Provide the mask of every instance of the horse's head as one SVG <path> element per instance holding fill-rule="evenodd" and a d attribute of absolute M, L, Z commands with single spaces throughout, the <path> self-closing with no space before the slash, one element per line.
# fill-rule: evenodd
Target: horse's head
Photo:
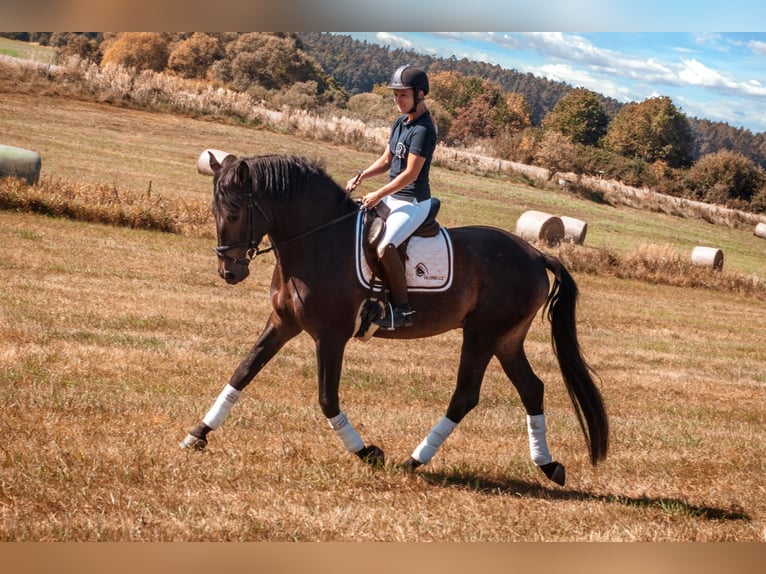
<path fill-rule="evenodd" d="M 214 178 L 214 188 L 212 208 L 217 230 L 218 244 L 215 250 L 218 256 L 218 271 L 220 276 L 230 284 L 237 284 L 249 275 L 249 263 L 258 252 L 258 245 L 269 230 L 271 220 L 260 203 L 255 191 L 248 162 L 229 154 L 223 156 L 208 150 L 210 170 Z"/>

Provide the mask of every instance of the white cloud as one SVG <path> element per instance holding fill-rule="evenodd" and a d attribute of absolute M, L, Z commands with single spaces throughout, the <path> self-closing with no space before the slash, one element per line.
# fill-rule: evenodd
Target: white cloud
<path fill-rule="evenodd" d="M 386 32 L 379 32 L 375 35 L 377 39 L 381 44 L 404 49 L 412 50 L 413 46 L 412 42 L 401 36 Z"/>
<path fill-rule="evenodd" d="M 766 56 L 766 42 L 754 40 L 748 42 L 748 46 L 751 51 L 756 54 Z"/>

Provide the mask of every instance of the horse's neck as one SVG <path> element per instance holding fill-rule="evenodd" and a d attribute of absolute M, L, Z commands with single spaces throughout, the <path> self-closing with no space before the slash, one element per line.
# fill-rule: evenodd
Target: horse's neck
<path fill-rule="evenodd" d="M 340 271 L 345 267 L 347 259 L 350 265 L 353 261 L 354 235 L 356 206 L 345 203 L 333 209 L 310 209 L 298 214 L 287 211 L 280 215 L 278 223 L 270 236 L 271 243 L 276 246 L 278 262 L 287 273 L 303 273 L 314 271 L 325 274 Z"/>

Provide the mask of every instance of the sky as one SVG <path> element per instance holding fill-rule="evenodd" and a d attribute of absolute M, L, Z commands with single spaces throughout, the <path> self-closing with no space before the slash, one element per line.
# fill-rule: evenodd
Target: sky
<path fill-rule="evenodd" d="M 766 32 L 586 32 L 350 32 L 354 38 L 387 46 L 412 50 L 437 57 L 454 57 L 484 62 L 589 89 L 622 102 L 640 102 L 655 96 L 667 96 L 687 116 L 723 122 L 737 128 L 749 129 L 753 133 L 766 132 Z"/>

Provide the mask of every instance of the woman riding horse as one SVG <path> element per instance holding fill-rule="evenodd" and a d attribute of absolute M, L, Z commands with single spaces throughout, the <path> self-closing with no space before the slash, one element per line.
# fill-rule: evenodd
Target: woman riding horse
<path fill-rule="evenodd" d="M 389 182 L 362 197 L 362 205 L 367 209 L 374 209 L 382 200 L 389 209 L 384 233 L 377 246 L 378 259 L 383 272 L 383 278 L 388 287 L 392 305 L 389 314 L 375 321 L 380 327 L 391 330 L 404 326 L 412 326 L 414 313 L 409 302 L 404 265 L 397 248 L 425 221 L 431 206 L 429 172 L 438 133 L 423 100 L 429 91 L 429 80 L 424 71 L 411 65 L 403 65 L 394 72 L 388 87 L 393 90 L 393 96 L 396 106 L 403 115 L 396 120 L 392 128 L 388 144 L 380 157 L 346 183 L 346 191 L 351 192 L 366 179 L 389 171 Z"/>
<path fill-rule="evenodd" d="M 316 343 L 319 406 L 330 425 L 347 450 L 376 465 L 385 459 L 382 450 L 366 444 L 340 408 L 339 389 L 345 345 L 357 332 L 357 321 L 370 294 L 355 273 L 355 245 L 359 205 L 318 165 L 302 158 L 275 156 L 240 158 L 228 154 L 219 162 L 211 152 L 209 159 L 210 173 L 214 174 L 213 210 L 218 234 L 218 271 L 230 285 L 245 280 L 263 238 L 268 234 L 276 259 L 271 288 L 272 311 L 258 339 L 200 424 L 180 443 L 183 448 L 205 448 L 209 432 L 220 427 L 243 390 L 280 349 L 304 330 Z M 478 403 L 483 376 L 492 357 L 496 358 L 519 393 L 526 415 L 530 454 L 535 464 L 554 482 L 564 485 L 565 466 L 554 460 L 547 446 L 543 382 L 534 374 L 524 351 L 524 340 L 540 308 L 551 323 L 553 349 L 594 465 L 606 457 L 610 429 L 602 397 L 581 354 L 576 331 L 577 285 L 559 259 L 540 251 L 510 232 L 484 225 L 448 229 L 454 253 L 453 280 L 449 288 L 436 292 L 411 292 L 419 317 L 417 323 L 405 329 L 375 331 L 375 337 L 415 339 L 462 328 L 463 337 L 457 383 L 445 413 L 403 464 L 408 470 L 429 462 L 456 426 Z M 555 278 L 551 287 L 548 272 Z"/>

